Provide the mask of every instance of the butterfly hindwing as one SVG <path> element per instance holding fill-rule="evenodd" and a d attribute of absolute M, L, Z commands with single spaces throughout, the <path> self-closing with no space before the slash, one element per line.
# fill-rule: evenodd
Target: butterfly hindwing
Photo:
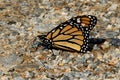
<path fill-rule="evenodd" d="M 47 33 L 49 34 L 45 37 L 48 37 L 50 35 L 53 37 L 51 39 L 53 44 L 51 45 L 55 48 L 57 48 L 65 50 L 74 51 L 81 52 L 85 52 L 85 50 L 84 50 L 86 47 L 87 49 L 88 34 L 87 37 L 84 36 L 87 36 L 83 33 L 81 29 L 80 29 L 75 25 L 65 24 L 65 25 L 61 27 L 59 25 L 57 29 L 56 27 L 54 32 L 54 28 L 51 32 L 52 33 Z M 57 32 L 57 36 L 53 36 L 56 34 Z M 83 48 L 85 48 L 83 50 L 82 48 Z"/>

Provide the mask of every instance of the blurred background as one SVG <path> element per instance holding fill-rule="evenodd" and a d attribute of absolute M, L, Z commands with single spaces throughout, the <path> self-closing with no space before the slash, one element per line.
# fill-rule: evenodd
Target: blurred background
<path fill-rule="evenodd" d="M 120 46 L 119 48 L 120 43 L 120 0 L 59 0 L 6 0 L 0 0 L 0 76 L 1 80 L 113 80 L 120 80 Z M 94 52 L 88 52 L 85 54 L 75 53 L 62 51 L 60 50 L 53 50 L 53 52 L 51 52 L 47 50 L 42 50 L 41 48 L 37 50 L 31 50 L 32 43 L 34 39 L 37 35 L 44 34 L 45 34 L 58 25 L 63 22 L 73 17 L 79 16 L 82 15 L 92 15 L 96 16 L 98 20 L 97 24 L 91 32 L 89 37 L 98 38 L 115 38 L 118 40 L 117 42 L 113 41 L 114 45 L 115 44 L 119 43 L 118 46 L 115 46 L 111 45 L 109 41 L 107 41 L 101 46 L 95 46 L 94 50 L 98 50 L 97 54 L 101 53 L 105 55 L 101 56 L 97 56 L 97 60 L 93 60 L 95 59 Z"/>

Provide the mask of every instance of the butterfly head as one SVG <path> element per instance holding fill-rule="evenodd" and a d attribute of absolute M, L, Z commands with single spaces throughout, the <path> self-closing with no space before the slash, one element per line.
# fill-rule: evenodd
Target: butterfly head
<path fill-rule="evenodd" d="M 42 46 L 47 49 L 51 49 L 52 45 L 51 41 L 47 39 L 46 40 L 46 35 L 38 35 L 37 37 L 39 40 L 39 46 Z"/>

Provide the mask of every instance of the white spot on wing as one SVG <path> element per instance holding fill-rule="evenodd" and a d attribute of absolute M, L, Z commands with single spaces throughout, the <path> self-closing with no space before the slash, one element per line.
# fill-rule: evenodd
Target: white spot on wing
<path fill-rule="evenodd" d="M 77 23 L 80 23 L 81 22 L 79 17 L 78 19 L 77 17 Z"/>

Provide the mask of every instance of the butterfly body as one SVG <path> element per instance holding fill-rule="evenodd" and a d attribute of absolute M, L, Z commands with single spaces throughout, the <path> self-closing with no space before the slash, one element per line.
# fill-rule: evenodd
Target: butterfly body
<path fill-rule="evenodd" d="M 46 35 L 40 35 L 38 36 L 39 40 L 39 45 L 41 45 L 45 47 L 47 49 L 51 49 L 52 48 L 52 44 L 51 40 L 46 39 Z"/>
<path fill-rule="evenodd" d="M 48 33 L 47 35 L 38 35 L 38 36 L 40 43 L 40 47 L 41 45 L 48 49 L 60 49 L 70 51 L 79 52 L 83 53 L 87 51 L 88 47 L 89 39 L 89 33 L 93 28 L 97 22 L 97 18 L 95 16 L 87 15 L 89 16 L 85 15 L 83 16 L 79 16 L 72 18 L 69 20 L 63 23 L 62 23 L 55 28 L 53 29 L 49 32 Z"/>

